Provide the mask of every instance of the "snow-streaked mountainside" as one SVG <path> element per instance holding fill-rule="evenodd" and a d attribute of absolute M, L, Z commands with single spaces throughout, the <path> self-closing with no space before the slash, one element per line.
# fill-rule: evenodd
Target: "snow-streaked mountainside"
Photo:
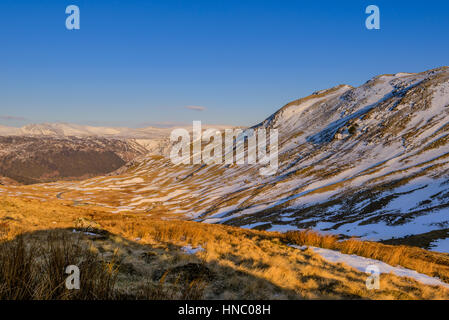
<path fill-rule="evenodd" d="M 365 239 L 405 242 L 448 252 L 449 221 L 449 68 L 444 67 L 417 74 L 404 73 L 378 76 L 356 88 L 344 85 L 317 92 L 307 97 L 289 103 L 256 127 L 275 128 L 279 130 L 279 169 L 274 176 L 260 176 L 259 171 L 260 165 L 173 165 L 168 158 L 160 156 L 147 156 L 136 159 L 113 176 L 92 178 L 79 183 L 57 183 L 43 185 L 48 195 L 63 192 L 62 199 L 82 201 L 104 206 L 114 211 L 150 212 L 155 206 L 164 208 L 169 216 L 186 218 L 211 223 L 223 223 L 246 227 L 281 231 L 308 228 L 351 236 L 359 236 Z M 14 193 L 14 188 L 4 192 Z"/>

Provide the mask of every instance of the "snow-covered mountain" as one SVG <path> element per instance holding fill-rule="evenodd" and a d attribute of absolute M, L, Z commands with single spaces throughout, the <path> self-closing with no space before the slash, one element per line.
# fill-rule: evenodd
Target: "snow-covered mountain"
<path fill-rule="evenodd" d="M 48 137 L 93 137 L 133 139 L 160 139 L 169 137 L 170 133 L 175 127 L 167 127 L 162 128 L 156 127 L 135 128 L 119 127 L 102 127 L 65 123 L 42 123 L 40 124 L 31 124 L 18 128 L 19 127 L 0 126 L 0 136 L 32 136 L 37 137 L 41 136 Z M 202 125 L 206 129 L 212 127 L 219 129 L 232 128 L 232 126 L 224 125 Z M 182 125 L 175 128 L 184 128 L 191 131 L 191 125 Z"/>
<path fill-rule="evenodd" d="M 111 208 L 110 198 L 114 198 L 113 211 L 150 211 L 156 204 L 177 217 L 212 223 L 221 223 L 272 230 L 284 230 L 308 228 L 351 236 L 358 236 L 368 239 L 412 244 L 449 251 L 449 67 L 445 67 L 415 74 L 405 73 L 378 76 L 356 88 L 344 85 L 316 92 L 309 96 L 289 103 L 254 128 L 275 128 L 279 130 L 279 169 L 274 176 L 260 176 L 260 165 L 173 165 L 168 158 L 147 156 L 139 157 L 118 171 L 115 177 L 99 177 L 82 182 L 51 185 L 56 190 L 65 189 L 64 199 L 81 199 L 84 193 L 89 193 L 89 201 Z"/>
<path fill-rule="evenodd" d="M 31 124 L 18 128 L 14 127 L 0 126 L 0 135 L 5 136 L 51 136 L 66 137 L 70 136 L 81 137 L 93 136 L 100 137 L 118 137 L 127 138 L 148 137 L 152 138 L 155 137 L 161 137 L 166 136 L 167 129 L 151 127 L 140 129 L 134 129 L 123 127 L 99 127 L 66 123 L 42 123 L 40 124 Z"/>

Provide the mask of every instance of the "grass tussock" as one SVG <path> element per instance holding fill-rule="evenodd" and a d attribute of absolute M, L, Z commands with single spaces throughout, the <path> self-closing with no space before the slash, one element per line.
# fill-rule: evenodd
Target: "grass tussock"
<path fill-rule="evenodd" d="M 58 237 L 56 233 L 51 233 L 48 237 L 46 242 L 29 242 L 30 238 L 22 235 L 12 241 L 1 243 L 0 248 L 0 299 L 25 300 L 36 299 L 43 300 L 56 299 L 60 300 L 75 299 L 89 300 L 94 299 L 110 299 L 114 297 L 114 288 L 117 273 L 113 262 L 105 262 L 94 253 L 78 241 L 74 241 L 65 237 Z M 80 278 L 80 290 L 70 290 L 66 287 L 65 283 L 68 276 L 65 272 L 68 265 L 77 265 L 82 271 Z"/>
<path fill-rule="evenodd" d="M 204 282 L 197 278 L 187 281 L 178 278 L 171 284 L 165 281 L 169 275 L 167 271 L 156 284 L 149 281 L 141 281 L 141 285 L 135 290 L 128 291 L 119 285 L 119 276 L 121 268 L 120 262 L 116 252 L 108 256 L 103 256 L 81 237 L 77 236 L 72 236 L 66 231 L 50 231 L 45 236 L 27 235 L 20 235 L 11 241 L 0 243 L 0 300 L 89 300 L 136 299 L 171 300 L 175 299 L 190 300 L 197 300 L 203 296 Z M 70 272 L 66 273 L 66 267 L 72 265 L 77 266 L 80 271 L 80 282 L 79 289 L 70 289 L 65 285 Z"/>

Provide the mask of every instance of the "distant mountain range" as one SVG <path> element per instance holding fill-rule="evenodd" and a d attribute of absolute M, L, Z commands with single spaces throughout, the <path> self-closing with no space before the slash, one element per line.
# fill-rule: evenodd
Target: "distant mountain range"
<path fill-rule="evenodd" d="M 0 176 L 7 177 L 21 183 L 27 184 L 54 181 L 62 179 L 80 179 L 104 174 L 114 171 L 138 156 L 146 154 L 158 155 L 167 154 L 171 145 L 169 139 L 170 133 L 174 128 L 162 128 L 150 127 L 137 129 L 122 127 L 100 127 L 63 123 L 45 123 L 41 124 L 31 124 L 18 128 L 14 127 L 0 126 Z M 213 126 L 219 129 L 231 127 L 230 126 Z M 184 128 L 191 130 L 191 126 Z"/>
<path fill-rule="evenodd" d="M 42 123 L 40 124 L 30 124 L 20 127 L 0 126 L 0 136 L 30 136 L 63 137 L 99 137 L 112 138 L 135 139 L 163 139 L 169 136 L 170 132 L 176 127 L 167 127 L 163 128 L 153 127 L 138 128 L 118 127 L 102 127 L 65 123 Z M 218 130 L 233 127 L 226 125 L 203 125 L 204 128 L 208 128 L 212 127 L 218 129 Z M 191 130 L 191 124 L 179 126 L 179 127 Z"/>
<path fill-rule="evenodd" d="M 106 137 L 137 138 L 160 137 L 165 136 L 165 130 L 157 128 L 135 129 L 115 127 L 98 127 L 65 123 L 43 123 L 39 124 L 30 124 L 19 128 L 15 127 L 0 126 L 0 136 L 36 136 L 67 137 L 71 136 L 78 137 Z"/>

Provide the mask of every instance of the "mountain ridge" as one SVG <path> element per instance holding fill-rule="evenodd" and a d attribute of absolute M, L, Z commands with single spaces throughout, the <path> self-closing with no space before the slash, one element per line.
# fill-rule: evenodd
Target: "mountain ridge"
<path fill-rule="evenodd" d="M 191 129 L 191 125 L 183 125 L 163 128 L 155 127 L 132 128 L 126 127 L 115 127 L 93 126 L 61 122 L 56 122 L 54 123 L 34 123 L 25 125 L 21 127 L 13 127 L 0 125 L 0 136 L 42 136 L 65 137 L 106 137 L 115 138 L 134 139 L 145 138 L 149 139 L 164 138 L 168 137 L 171 131 L 175 128 L 182 128 Z M 226 125 L 210 125 L 204 124 L 203 127 L 208 128 L 216 128 L 218 129 L 231 128 L 234 126 Z"/>

